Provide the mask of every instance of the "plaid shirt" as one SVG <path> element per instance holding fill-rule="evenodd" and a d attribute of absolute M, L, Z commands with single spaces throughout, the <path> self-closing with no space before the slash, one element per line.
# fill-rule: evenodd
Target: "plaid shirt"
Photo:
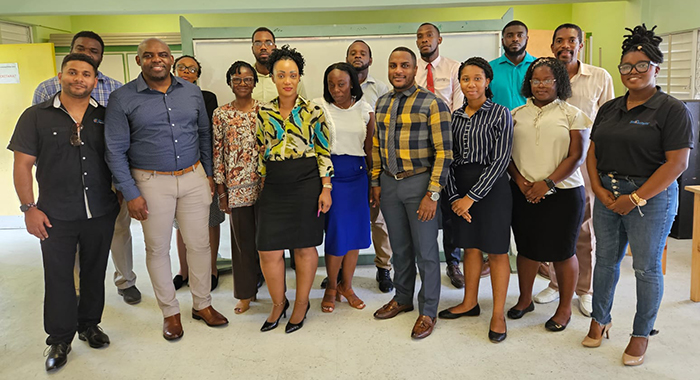
<path fill-rule="evenodd" d="M 104 75 L 98 71 L 98 82 L 90 95 L 102 106 L 107 107 L 110 94 L 115 90 L 122 87 L 122 83 Z M 35 105 L 51 99 L 53 95 L 61 91 L 61 86 L 57 75 L 39 84 L 34 93 L 32 104 Z"/>
<path fill-rule="evenodd" d="M 427 190 L 438 192 L 447 181 L 448 169 L 452 159 L 452 138 L 450 128 L 450 112 L 446 104 L 432 93 L 421 87 L 415 85 L 399 94 L 392 91 L 380 97 L 376 105 L 376 130 L 373 139 L 373 151 L 372 186 L 380 186 L 379 177 L 383 170 L 388 171 L 388 167 L 386 161 L 388 156 L 387 141 L 390 122 L 390 113 L 394 100 L 399 102 L 396 122 L 395 141 L 397 164 L 399 172 L 413 170 L 424 167 L 432 167 L 430 183 Z"/>

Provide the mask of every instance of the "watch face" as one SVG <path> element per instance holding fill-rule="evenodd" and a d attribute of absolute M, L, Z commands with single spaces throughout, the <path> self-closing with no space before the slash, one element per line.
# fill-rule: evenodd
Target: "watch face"
<path fill-rule="evenodd" d="M 434 201 L 438 201 L 440 197 L 440 193 L 438 192 L 432 192 L 430 198 L 430 199 Z"/>

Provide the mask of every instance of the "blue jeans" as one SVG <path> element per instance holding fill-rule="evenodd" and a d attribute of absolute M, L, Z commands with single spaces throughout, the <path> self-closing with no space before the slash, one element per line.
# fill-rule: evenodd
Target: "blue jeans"
<path fill-rule="evenodd" d="M 593 213 L 593 224 L 597 239 L 596 262 L 593 279 L 593 307 L 592 316 L 595 321 L 602 325 L 610 323 L 615 289 L 620 276 L 620 264 L 624 256 L 628 242 L 631 248 L 636 281 L 637 304 L 632 336 L 637 337 L 648 337 L 654 326 L 663 293 L 662 253 L 678 208 L 678 185 L 675 180 L 670 186 L 648 201 L 647 205 L 641 207 L 642 217 L 637 207 L 626 215 L 620 215 L 606 208 L 600 200 L 596 198 Z M 624 197 L 636 190 L 645 182 L 646 178 L 628 177 L 613 179 L 602 173 L 601 178 L 603 187 L 617 195 Z"/>

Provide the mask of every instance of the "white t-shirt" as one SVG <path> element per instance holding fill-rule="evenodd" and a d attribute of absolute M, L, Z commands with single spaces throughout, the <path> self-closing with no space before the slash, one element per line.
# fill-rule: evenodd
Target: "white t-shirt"
<path fill-rule="evenodd" d="M 347 109 L 342 109 L 331 103 L 326 102 L 324 98 L 318 98 L 313 101 L 321 105 L 329 128 L 331 137 L 330 146 L 331 154 L 336 155 L 366 156 L 364 149 L 367 128 L 370 118 L 370 113 L 374 112 L 373 107 L 363 99 L 357 102 Z"/>
<path fill-rule="evenodd" d="M 568 155 L 570 144 L 570 131 L 590 129 L 592 125 L 592 120 L 576 107 L 564 101 L 558 99 L 540 109 L 529 98 L 526 104 L 516 108 L 512 111 L 514 126 L 512 157 L 515 165 L 524 178 L 531 182 L 542 181 L 554 172 L 559 165 Z M 556 185 L 557 188 L 568 189 L 585 185 L 579 167 L 573 174 Z"/>

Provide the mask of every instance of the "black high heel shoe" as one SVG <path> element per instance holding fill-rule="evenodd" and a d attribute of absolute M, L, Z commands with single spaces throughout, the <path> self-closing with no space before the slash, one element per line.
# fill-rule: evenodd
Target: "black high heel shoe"
<path fill-rule="evenodd" d="M 307 308 L 304 317 L 301 322 L 297 324 L 291 323 L 291 320 L 288 322 L 285 328 L 285 332 L 287 333 L 291 333 L 301 329 L 302 328 L 307 315 L 310 308 L 310 302 L 307 302 Z"/>
<path fill-rule="evenodd" d="M 280 319 L 284 316 L 286 319 L 286 312 L 288 308 L 290 305 L 289 301 L 285 297 L 285 305 L 283 310 L 279 317 L 278 317 L 276 321 L 272 322 L 270 322 L 266 320 L 260 330 L 263 332 L 269 331 L 274 329 L 278 326 Z M 282 304 L 273 304 L 273 307 L 281 305 Z"/>

